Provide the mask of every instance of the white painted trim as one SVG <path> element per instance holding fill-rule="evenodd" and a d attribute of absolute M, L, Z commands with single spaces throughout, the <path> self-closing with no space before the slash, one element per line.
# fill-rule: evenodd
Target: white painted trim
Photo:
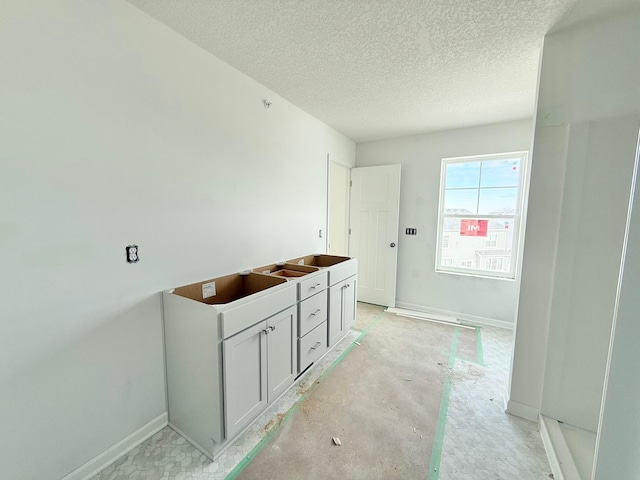
<path fill-rule="evenodd" d="M 325 252 L 329 253 L 330 244 L 329 243 L 330 234 L 331 194 L 331 163 L 346 169 L 348 179 L 345 187 L 346 191 L 345 214 L 346 224 L 345 239 L 346 251 L 342 254 L 348 254 L 349 250 L 350 235 L 349 230 L 350 225 L 351 179 L 351 171 L 353 167 L 331 155 L 332 154 L 327 154 L 327 166 L 326 173 L 327 177 L 326 202 L 326 214 L 325 237 Z"/>
<path fill-rule="evenodd" d="M 543 415 L 539 415 L 539 419 L 540 433 L 543 445 L 545 449 L 550 466 L 552 472 L 555 480 L 565 480 L 560 464 L 559 460 L 553 447 L 553 445 L 547 424 L 546 419 Z"/>
<path fill-rule="evenodd" d="M 513 330 L 513 323 L 502 320 L 493 319 L 474 315 L 433 308 L 415 304 L 404 302 L 396 301 L 396 307 L 431 314 L 435 316 L 441 316 L 452 317 L 459 320 L 464 323 L 475 325 L 484 325 Z"/>
<path fill-rule="evenodd" d="M 126 437 L 65 476 L 60 480 L 85 480 L 94 476 L 118 459 L 168 425 L 168 414 L 165 412 L 160 415 Z"/>
<path fill-rule="evenodd" d="M 582 480 L 558 422 L 556 420 L 540 415 L 539 424 L 540 422 L 540 431 L 542 439 L 552 471 L 556 480 Z"/>
<path fill-rule="evenodd" d="M 394 307 L 389 307 L 384 311 L 400 316 L 417 319 L 428 321 L 451 326 L 475 330 L 475 327 L 462 323 L 456 318 L 452 317 L 421 312 Z"/>
<path fill-rule="evenodd" d="M 351 164 L 341 158 L 334 155 L 335 154 L 328 153 L 327 155 L 327 159 L 331 162 L 338 164 L 349 169 L 354 168 L 356 164 Z"/>
<path fill-rule="evenodd" d="M 506 413 L 528 420 L 533 421 L 537 421 L 540 413 L 538 409 L 522 403 L 511 400 L 507 401 Z"/>

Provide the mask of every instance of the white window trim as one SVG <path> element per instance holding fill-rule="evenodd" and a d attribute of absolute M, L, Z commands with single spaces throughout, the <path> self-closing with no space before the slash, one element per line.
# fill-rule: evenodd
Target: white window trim
<path fill-rule="evenodd" d="M 514 281 L 516 277 L 516 267 L 519 263 L 519 257 L 521 253 L 520 243 L 521 223 L 524 212 L 524 197 L 526 189 L 525 182 L 527 177 L 526 173 L 528 169 L 528 151 L 515 151 L 505 153 L 443 158 L 441 164 L 437 235 L 436 248 L 435 271 L 439 273 Z M 471 270 L 465 268 L 446 266 L 441 265 L 442 251 L 441 244 L 445 217 L 463 218 L 459 215 L 443 214 L 446 170 L 445 165 L 451 163 L 458 163 L 487 160 L 496 160 L 512 158 L 516 156 L 520 157 L 520 173 L 516 215 L 483 215 L 465 214 L 464 219 L 513 218 L 514 223 L 513 230 L 513 240 L 511 254 L 510 270 L 506 272 L 498 272 Z"/>

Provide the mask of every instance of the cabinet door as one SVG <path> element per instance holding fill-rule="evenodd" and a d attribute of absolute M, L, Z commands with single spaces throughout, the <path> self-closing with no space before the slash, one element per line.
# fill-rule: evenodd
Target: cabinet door
<path fill-rule="evenodd" d="M 294 381 L 297 371 L 297 328 L 296 307 L 292 307 L 266 320 L 267 322 L 266 336 L 267 346 L 268 388 L 268 403 L 277 398 Z"/>
<path fill-rule="evenodd" d="M 226 439 L 234 436 L 256 416 L 267 404 L 267 357 L 265 337 L 266 320 L 227 339 L 223 343 L 224 385 Z"/>
<path fill-rule="evenodd" d="M 344 335 L 348 332 L 355 321 L 356 307 L 357 277 L 353 276 L 345 281 L 345 287 L 343 290 L 343 325 Z"/>
<path fill-rule="evenodd" d="M 343 298 L 346 282 L 343 281 L 338 283 L 330 288 L 329 295 L 329 307 L 328 330 L 328 346 L 331 347 L 341 338 L 343 330 Z"/>

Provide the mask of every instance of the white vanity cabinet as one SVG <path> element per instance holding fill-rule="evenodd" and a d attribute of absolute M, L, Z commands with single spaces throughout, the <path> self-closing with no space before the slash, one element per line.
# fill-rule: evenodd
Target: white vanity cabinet
<path fill-rule="evenodd" d="M 297 297 L 296 286 L 285 279 L 256 273 L 230 275 L 173 289 L 163 292 L 163 315 L 165 338 L 167 388 L 169 424 L 212 458 L 220 448 L 293 382 L 297 373 Z"/>
<path fill-rule="evenodd" d="M 292 307 L 233 335 L 223 341 L 224 398 L 226 407 L 225 414 L 225 430 L 227 438 L 232 438 L 257 416 L 270 402 L 274 400 L 292 384 L 297 374 L 296 308 Z"/>
<path fill-rule="evenodd" d="M 357 264 L 355 259 L 326 255 L 311 255 L 286 262 L 265 266 L 250 272 L 229 275 L 180 287 L 163 292 L 163 315 L 169 424 L 207 455 L 212 458 L 294 382 L 296 378 L 348 332 L 354 320 Z"/>

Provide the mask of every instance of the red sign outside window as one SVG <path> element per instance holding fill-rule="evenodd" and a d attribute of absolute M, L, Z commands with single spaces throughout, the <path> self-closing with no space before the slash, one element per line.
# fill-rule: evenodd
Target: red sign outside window
<path fill-rule="evenodd" d="M 468 236 L 487 237 L 488 220 L 461 219 L 460 228 L 460 236 Z"/>

